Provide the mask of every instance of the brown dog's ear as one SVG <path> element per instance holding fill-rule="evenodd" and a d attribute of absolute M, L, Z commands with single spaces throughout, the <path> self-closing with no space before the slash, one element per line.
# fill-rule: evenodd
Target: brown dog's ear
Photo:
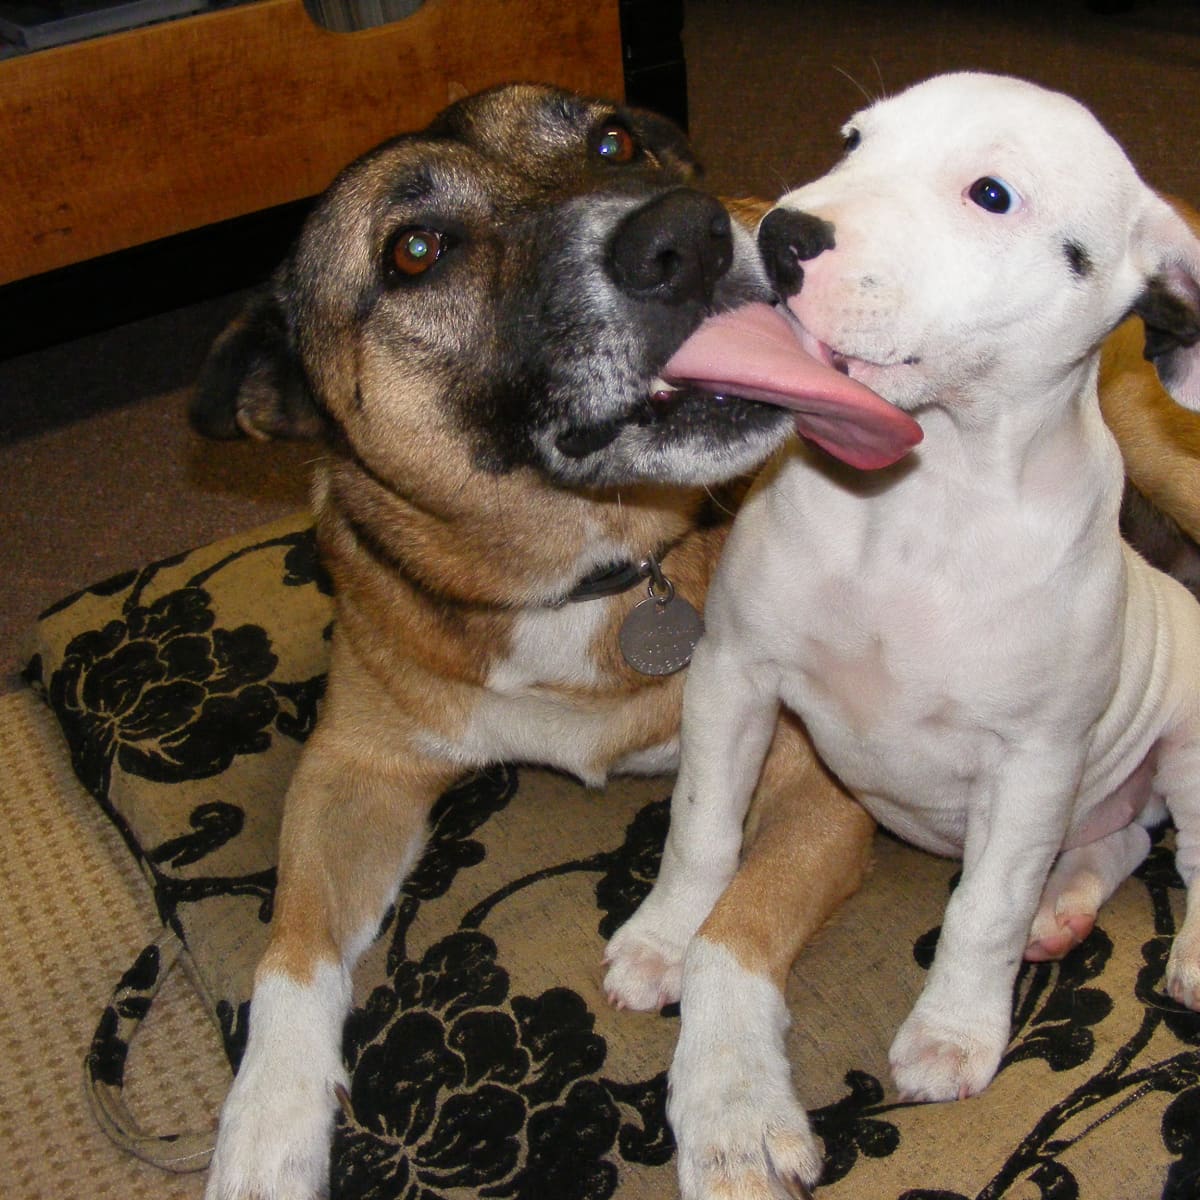
<path fill-rule="evenodd" d="M 243 314 L 219 336 L 203 366 L 189 405 L 189 420 L 195 430 L 208 437 L 226 439 L 248 436 L 264 440 L 320 438 L 325 431 L 325 421 L 308 385 L 290 337 L 282 304 L 269 290 L 254 299 Z"/>
<path fill-rule="evenodd" d="M 1135 247 L 1145 279 L 1143 290 L 1134 302 L 1131 310 L 1143 320 L 1146 331 L 1145 357 L 1153 363 L 1166 390 L 1179 405 L 1200 411 L 1200 242 L 1186 220 L 1162 199 L 1153 196 L 1135 232 Z"/>
<path fill-rule="evenodd" d="M 632 118 L 636 131 L 647 148 L 666 166 L 678 170 L 687 182 L 695 182 L 703 173 L 703 169 L 682 129 L 670 119 L 650 110 L 637 107 L 626 110 Z"/>

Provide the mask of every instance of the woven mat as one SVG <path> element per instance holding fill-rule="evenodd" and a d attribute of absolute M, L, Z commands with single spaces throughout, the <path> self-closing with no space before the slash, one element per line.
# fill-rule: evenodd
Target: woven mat
<path fill-rule="evenodd" d="M 66 736 L 58 746 L 26 695 L 3 702 L 5 973 L 15 994 L 2 1018 L 12 1079 L 4 1101 L 0 1191 L 5 1196 L 134 1194 L 150 1169 L 130 1158 L 111 1184 L 75 1081 L 86 1052 L 89 1106 L 123 1149 L 177 1171 L 203 1164 L 226 1074 L 212 1075 L 218 1045 L 235 1065 L 244 1046 L 250 978 L 270 917 L 279 798 L 320 705 L 330 605 L 303 517 L 137 571 L 66 600 L 41 620 L 31 672 Z M 662 1099 L 677 1016 L 615 1013 L 601 1000 L 599 959 L 605 938 L 648 890 L 664 835 L 670 780 L 624 781 L 596 794 L 550 772 L 504 766 L 467 780 L 437 806 L 429 849 L 360 970 L 344 1047 L 354 1080 L 355 1119 L 339 1121 L 334 1150 L 334 1197 L 668 1199 L 676 1194 Z M 1059 966 L 1026 966 L 1015 994 L 1014 1038 L 1000 1075 L 982 1098 L 948 1105 L 901 1105 L 889 1083 L 885 1049 L 921 986 L 955 867 L 880 836 L 872 879 L 796 966 L 789 992 L 796 1082 L 827 1145 L 826 1197 L 1178 1198 L 1200 1195 L 1200 1020 L 1163 996 L 1162 967 L 1183 900 L 1166 840 L 1113 900 L 1091 938 Z M 197 1188 L 164 1174 L 155 1195 L 196 1194 Z"/>
<path fill-rule="evenodd" d="M 42 1200 L 46 1197 L 129 1200 L 200 1197 L 202 1176 L 171 1176 L 126 1156 L 100 1132 L 85 1098 L 83 1066 L 99 1016 L 117 979 L 160 928 L 148 887 L 116 829 L 72 775 L 62 736 L 49 709 L 29 691 L 0 697 L 0 804 L 5 828 L 0 844 L 0 976 L 4 981 L 4 1003 L 0 1007 L 0 1039 L 8 1084 L 0 1092 L 0 1193 L 7 1200 Z M 131 1056 L 128 1104 L 152 1131 L 163 1134 L 209 1125 L 229 1081 L 228 1063 L 194 988 L 181 975 L 169 983 Z"/>

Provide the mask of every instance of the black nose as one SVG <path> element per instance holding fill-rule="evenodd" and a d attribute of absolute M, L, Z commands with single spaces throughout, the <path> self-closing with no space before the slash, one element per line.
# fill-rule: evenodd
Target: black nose
<path fill-rule="evenodd" d="M 803 281 L 803 267 L 799 264 L 835 247 L 834 225 L 810 214 L 784 209 L 775 209 L 764 218 L 759 228 L 758 245 L 768 275 L 775 287 L 785 296 L 799 292 Z"/>
<path fill-rule="evenodd" d="M 626 293 L 637 298 L 670 303 L 711 302 L 716 284 L 729 268 L 734 254 L 729 214 L 716 199 L 689 189 L 678 189 L 662 194 L 622 219 L 609 244 L 608 269 L 613 281 Z"/>

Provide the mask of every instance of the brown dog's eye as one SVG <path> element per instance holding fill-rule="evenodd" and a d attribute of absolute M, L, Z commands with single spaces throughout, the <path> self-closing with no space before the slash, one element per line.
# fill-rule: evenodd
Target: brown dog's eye
<path fill-rule="evenodd" d="M 618 125 L 613 125 L 604 128 L 600 134 L 595 146 L 597 154 L 606 161 L 617 163 L 628 163 L 635 157 L 636 151 L 635 141 L 627 129 Z"/>
<path fill-rule="evenodd" d="M 392 265 L 401 273 L 411 276 L 419 275 L 428 270 L 440 258 L 445 245 L 444 238 L 439 233 L 426 229 L 414 228 L 402 231 L 393 242 L 391 254 Z"/>

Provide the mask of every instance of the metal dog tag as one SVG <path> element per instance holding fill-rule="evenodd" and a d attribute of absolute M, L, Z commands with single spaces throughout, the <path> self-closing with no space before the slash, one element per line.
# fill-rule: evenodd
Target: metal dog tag
<path fill-rule="evenodd" d="M 652 676 L 664 676 L 672 674 L 687 666 L 704 629 L 702 617 L 688 601 L 676 596 L 673 585 L 660 575 L 649 585 L 649 597 L 634 607 L 626 617 L 619 631 L 619 645 L 626 662 L 640 673 Z"/>

